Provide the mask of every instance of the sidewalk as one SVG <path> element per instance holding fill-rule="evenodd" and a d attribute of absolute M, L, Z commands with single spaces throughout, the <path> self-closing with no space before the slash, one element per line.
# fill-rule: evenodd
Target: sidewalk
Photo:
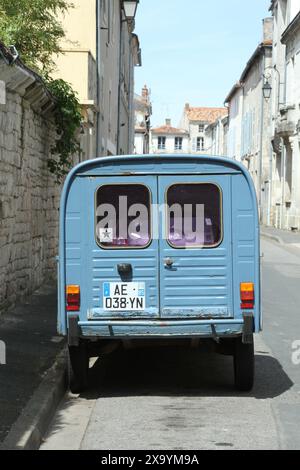
<path fill-rule="evenodd" d="M 47 420 L 49 413 L 48 409 L 53 401 L 53 395 L 57 396 L 56 390 L 64 374 L 64 357 L 63 353 L 65 344 L 63 338 L 57 336 L 56 329 L 57 300 L 55 286 L 46 286 L 35 293 L 22 304 L 0 317 L 0 340 L 6 344 L 6 365 L 0 365 L 0 448 L 30 448 L 33 435 L 38 439 L 43 431 L 39 427 L 44 427 L 40 419 Z M 27 405 L 32 397 L 34 398 L 34 409 L 30 410 Z M 38 390 L 42 385 L 45 389 L 42 397 L 38 397 Z M 59 357 L 63 358 L 60 362 L 60 366 L 53 368 Z M 51 381 L 45 386 L 45 381 L 49 380 L 51 374 Z M 48 401 L 47 394 L 52 394 Z M 28 435 L 29 427 L 32 432 Z M 27 438 L 23 438 L 27 432 Z"/>
<path fill-rule="evenodd" d="M 273 227 L 271 227 L 261 226 L 261 235 L 274 240 L 281 244 L 286 244 L 300 248 L 300 232 L 294 232 L 286 230 L 277 229 Z"/>

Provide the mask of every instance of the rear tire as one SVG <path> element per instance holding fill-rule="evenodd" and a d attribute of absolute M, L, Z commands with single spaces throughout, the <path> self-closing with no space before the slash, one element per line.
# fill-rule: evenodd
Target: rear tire
<path fill-rule="evenodd" d="M 88 383 L 89 356 L 87 346 L 84 342 L 80 342 L 79 346 L 69 346 L 68 363 L 68 371 L 69 387 L 72 393 L 80 393 L 87 389 Z"/>
<path fill-rule="evenodd" d="M 242 391 L 249 391 L 253 388 L 254 382 L 255 367 L 254 366 L 254 343 L 250 344 L 242 344 L 242 338 L 238 338 L 235 340 L 234 359 L 234 366 L 235 386 L 237 390 Z"/>

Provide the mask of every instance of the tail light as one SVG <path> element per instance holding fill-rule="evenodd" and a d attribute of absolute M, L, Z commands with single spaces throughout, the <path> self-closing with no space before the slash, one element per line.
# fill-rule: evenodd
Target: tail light
<path fill-rule="evenodd" d="M 80 287 L 77 285 L 68 285 L 66 289 L 66 298 L 67 308 L 66 306 L 67 311 L 79 311 L 80 309 Z"/>
<path fill-rule="evenodd" d="M 241 283 L 240 288 L 241 308 L 242 309 L 253 309 L 254 307 L 255 296 L 254 293 L 254 284 L 252 283 Z"/>

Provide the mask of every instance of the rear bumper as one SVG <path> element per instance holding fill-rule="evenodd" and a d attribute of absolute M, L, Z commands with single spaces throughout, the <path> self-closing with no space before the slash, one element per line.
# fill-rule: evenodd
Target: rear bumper
<path fill-rule="evenodd" d="M 104 320 L 84 322 L 78 322 L 79 333 L 81 337 L 97 338 L 112 338 L 117 339 L 128 338 L 171 337 L 204 337 L 208 338 L 221 337 L 227 337 L 241 335 L 244 331 L 245 323 L 244 319 L 222 319 L 218 320 L 139 320 Z"/>

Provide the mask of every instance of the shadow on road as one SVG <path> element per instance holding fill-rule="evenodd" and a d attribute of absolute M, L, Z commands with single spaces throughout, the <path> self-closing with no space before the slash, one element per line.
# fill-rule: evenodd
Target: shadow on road
<path fill-rule="evenodd" d="M 233 366 L 233 358 L 229 356 L 223 356 L 213 353 L 203 352 L 187 348 L 162 347 L 158 348 L 126 350 L 121 349 L 107 356 L 98 359 L 90 370 L 89 391 L 81 396 L 87 399 L 101 397 L 126 396 L 221 396 L 250 396 L 260 399 L 274 398 L 284 393 L 294 385 L 276 359 L 266 354 L 256 354 L 256 376 L 255 385 L 252 391 L 248 393 L 237 392 L 234 387 Z"/>

